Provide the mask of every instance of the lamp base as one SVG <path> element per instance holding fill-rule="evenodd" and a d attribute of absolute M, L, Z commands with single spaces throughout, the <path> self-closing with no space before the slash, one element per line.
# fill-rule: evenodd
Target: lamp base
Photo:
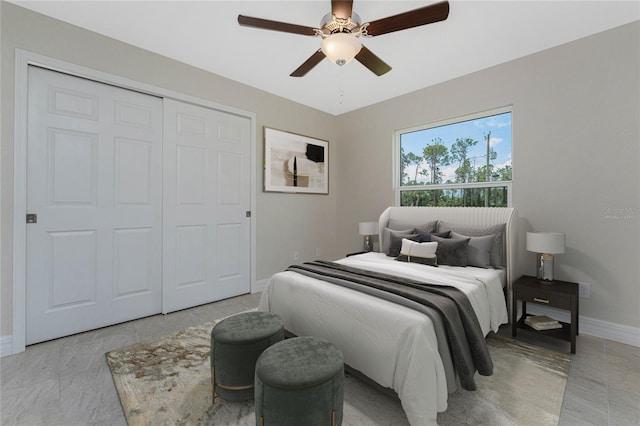
<path fill-rule="evenodd" d="M 364 240 L 363 249 L 365 252 L 369 252 L 373 251 L 373 240 L 370 235 L 366 235 L 365 237 L 364 235 Z"/>
<path fill-rule="evenodd" d="M 554 279 L 554 259 L 553 255 L 544 253 L 539 253 L 537 256 L 537 279 L 541 282 L 545 284 L 552 284 Z"/>

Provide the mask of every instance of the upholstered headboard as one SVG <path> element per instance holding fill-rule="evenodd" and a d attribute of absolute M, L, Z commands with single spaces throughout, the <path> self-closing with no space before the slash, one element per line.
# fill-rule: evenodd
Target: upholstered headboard
<path fill-rule="evenodd" d="M 483 207 L 389 207 L 379 216 L 379 242 L 383 243 L 384 230 L 390 219 L 411 223 L 424 223 L 437 220 L 455 224 L 476 227 L 486 227 L 496 225 L 505 224 L 505 234 L 504 243 L 505 263 L 507 282 L 507 306 L 511 314 L 512 286 L 513 281 L 518 278 L 516 253 L 517 249 L 517 211 L 513 208 Z"/>

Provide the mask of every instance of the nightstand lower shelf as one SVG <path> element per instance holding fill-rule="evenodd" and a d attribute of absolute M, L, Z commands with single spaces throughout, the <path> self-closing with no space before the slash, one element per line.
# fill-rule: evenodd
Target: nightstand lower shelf
<path fill-rule="evenodd" d="M 562 328 L 551 329 L 547 330 L 538 330 L 525 324 L 523 315 L 517 323 L 517 327 L 526 330 L 531 331 L 547 336 L 552 337 L 566 341 L 572 342 L 571 331 L 571 324 L 560 321 L 558 321 L 562 326 Z M 533 316 L 528 314 L 527 314 L 527 316 Z"/>

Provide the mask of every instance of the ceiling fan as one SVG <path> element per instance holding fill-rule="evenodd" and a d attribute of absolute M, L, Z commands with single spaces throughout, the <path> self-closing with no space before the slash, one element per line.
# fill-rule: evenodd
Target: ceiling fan
<path fill-rule="evenodd" d="M 449 13 L 449 1 L 443 1 L 410 11 L 362 24 L 360 17 L 352 11 L 353 0 L 331 0 L 331 12 L 324 16 L 321 21 L 320 28 L 316 28 L 253 17 L 238 15 L 238 24 L 245 26 L 310 36 L 318 36 L 322 38 L 322 44 L 320 48 L 291 74 L 292 77 L 301 77 L 305 75 L 326 57 L 332 62 L 340 66 L 350 62 L 354 58 L 379 77 L 389 71 L 391 67 L 360 43 L 359 37 L 372 37 L 441 21 L 446 20 Z"/>

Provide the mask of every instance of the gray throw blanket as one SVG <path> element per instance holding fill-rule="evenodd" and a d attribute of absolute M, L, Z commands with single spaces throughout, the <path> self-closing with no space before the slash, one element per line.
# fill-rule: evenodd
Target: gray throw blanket
<path fill-rule="evenodd" d="M 476 370 L 482 375 L 491 375 L 493 371 L 493 365 L 480 325 L 473 309 L 468 299 L 464 293 L 454 287 L 428 284 L 391 275 L 374 272 L 326 261 L 316 261 L 290 266 L 288 270 L 307 275 L 315 276 L 319 275 L 335 279 L 328 281 L 342 286 L 341 281 L 347 281 L 358 286 L 370 287 L 404 297 L 418 303 L 432 308 L 440 314 L 444 323 L 453 363 L 463 389 L 470 390 L 476 390 L 474 378 Z"/>

